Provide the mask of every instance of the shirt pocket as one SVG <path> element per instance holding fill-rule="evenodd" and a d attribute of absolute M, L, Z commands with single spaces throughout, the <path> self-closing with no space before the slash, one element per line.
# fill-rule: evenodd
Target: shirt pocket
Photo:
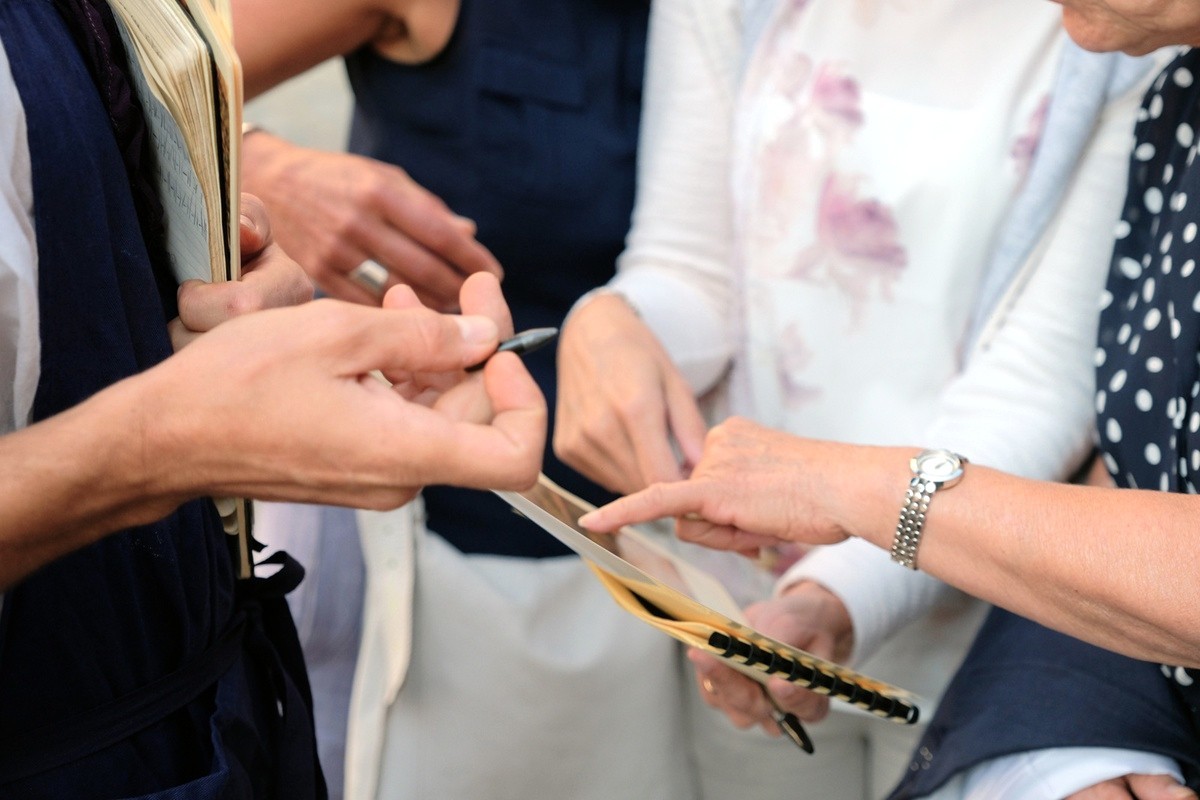
<path fill-rule="evenodd" d="M 480 160 L 481 179 L 494 191 L 530 201 L 556 205 L 583 203 L 602 179 L 605 159 L 592 143 L 604 136 L 604 121 L 588 113 L 586 74 L 582 67 L 565 62 L 553 61 L 495 44 L 483 45 L 477 63 L 476 83 L 479 88 L 478 138 L 485 157 Z"/>

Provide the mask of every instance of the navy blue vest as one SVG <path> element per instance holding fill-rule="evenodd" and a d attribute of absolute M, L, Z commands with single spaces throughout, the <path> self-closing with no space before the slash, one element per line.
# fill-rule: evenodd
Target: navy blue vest
<path fill-rule="evenodd" d="M 264 631 L 264 619 L 279 625 L 279 605 L 240 596 L 262 591 L 258 585 L 236 588 L 227 540 L 210 500 L 189 502 L 155 524 L 119 532 L 43 568 L 7 592 L 0 622 L 0 798 L 50 798 L 173 797 L 269 797 L 286 785 L 289 797 L 323 797 L 302 676 L 293 682 Z M 124 165 L 95 86 L 65 25 L 49 0 L 0 0 L 0 33 L 27 116 L 37 235 L 42 359 L 33 415 L 37 421 L 72 407 L 108 385 L 150 367 L 172 354 L 163 307 L 139 226 Z M 281 783 L 276 772 L 294 771 L 295 784 Z"/>
<path fill-rule="evenodd" d="M 1193 781 L 1200 779 L 1200 737 L 1187 707 L 1158 665 L 1131 659 L 1085 643 L 1000 609 L 991 611 L 961 667 L 948 688 L 901 781 L 888 800 L 905 800 L 927 795 L 961 771 L 993 758 L 1031 750 L 1059 747 L 1113 747 L 1159 753 L 1179 760 Z"/>
<path fill-rule="evenodd" d="M 635 163 L 648 9 L 647 0 L 463 0 L 457 26 L 447 48 L 432 61 L 415 67 L 392 63 L 366 47 L 345 59 L 356 99 L 350 149 L 402 167 L 419 183 L 444 199 L 451 209 L 476 221 L 479 238 L 505 267 L 504 290 L 518 328 L 559 325 L 567 309 L 582 293 L 609 280 L 628 229 L 634 195 Z M 438 487 L 424 492 L 430 527 L 464 551 L 543 556 L 567 553 L 566 548 L 488 493 Z M 545 471 L 555 481 L 595 502 L 609 497 L 556 460 L 547 445 Z M 553 410 L 555 394 L 554 349 L 549 347 L 525 358 Z"/>

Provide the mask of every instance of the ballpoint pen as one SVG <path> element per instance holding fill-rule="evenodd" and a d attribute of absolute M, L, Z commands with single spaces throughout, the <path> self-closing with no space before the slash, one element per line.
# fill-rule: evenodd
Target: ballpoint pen
<path fill-rule="evenodd" d="M 481 370 L 491 355 L 501 352 L 512 352 L 520 356 L 530 353 L 550 342 L 558 334 L 558 329 L 553 327 L 543 327 L 530 329 L 520 332 L 501 342 L 493 353 L 483 360 L 466 368 L 467 373 Z"/>

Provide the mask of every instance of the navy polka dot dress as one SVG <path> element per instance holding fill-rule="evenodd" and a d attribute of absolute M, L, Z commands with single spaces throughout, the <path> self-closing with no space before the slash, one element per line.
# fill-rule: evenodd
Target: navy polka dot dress
<path fill-rule="evenodd" d="M 1183 51 L 1156 80 L 1145 99 L 1136 129 L 1128 193 L 1120 222 L 1108 284 L 1103 296 L 1095 363 L 1098 449 L 1118 486 L 1195 494 L 1200 483 L 1200 199 L 1200 163 L 1195 163 L 1200 142 L 1200 49 Z M 1173 683 L 1196 720 L 1200 694 L 1200 671 L 1164 665 L 1163 674 Z"/>

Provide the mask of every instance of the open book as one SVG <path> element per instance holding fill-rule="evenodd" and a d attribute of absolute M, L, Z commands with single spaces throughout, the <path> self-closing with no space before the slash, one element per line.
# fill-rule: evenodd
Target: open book
<path fill-rule="evenodd" d="M 542 475 L 535 487 L 522 493 L 497 490 L 496 494 L 580 555 L 623 609 L 678 640 L 724 659 L 729 665 L 763 684 L 770 676 L 779 677 L 896 722 L 913 724 L 920 716 L 915 696 L 911 693 L 766 636 L 749 625 L 739 607 L 719 580 L 655 542 L 652 536 L 628 526 L 608 535 L 590 532 L 578 525 L 578 519 L 594 507 L 569 493 Z"/>
<path fill-rule="evenodd" d="M 166 244 L 171 270 L 179 282 L 191 279 L 218 282 L 240 277 L 239 226 L 239 161 L 243 96 L 241 66 L 233 46 L 231 11 L 226 0 L 168 0 L 109 0 L 130 60 L 131 79 L 144 110 L 154 159 L 154 175 L 163 209 Z M 249 504 L 240 499 L 220 499 L 216 501 L 227 533 L 239 536 L 239 573 L 244 577 L 251 575 Z"/>

